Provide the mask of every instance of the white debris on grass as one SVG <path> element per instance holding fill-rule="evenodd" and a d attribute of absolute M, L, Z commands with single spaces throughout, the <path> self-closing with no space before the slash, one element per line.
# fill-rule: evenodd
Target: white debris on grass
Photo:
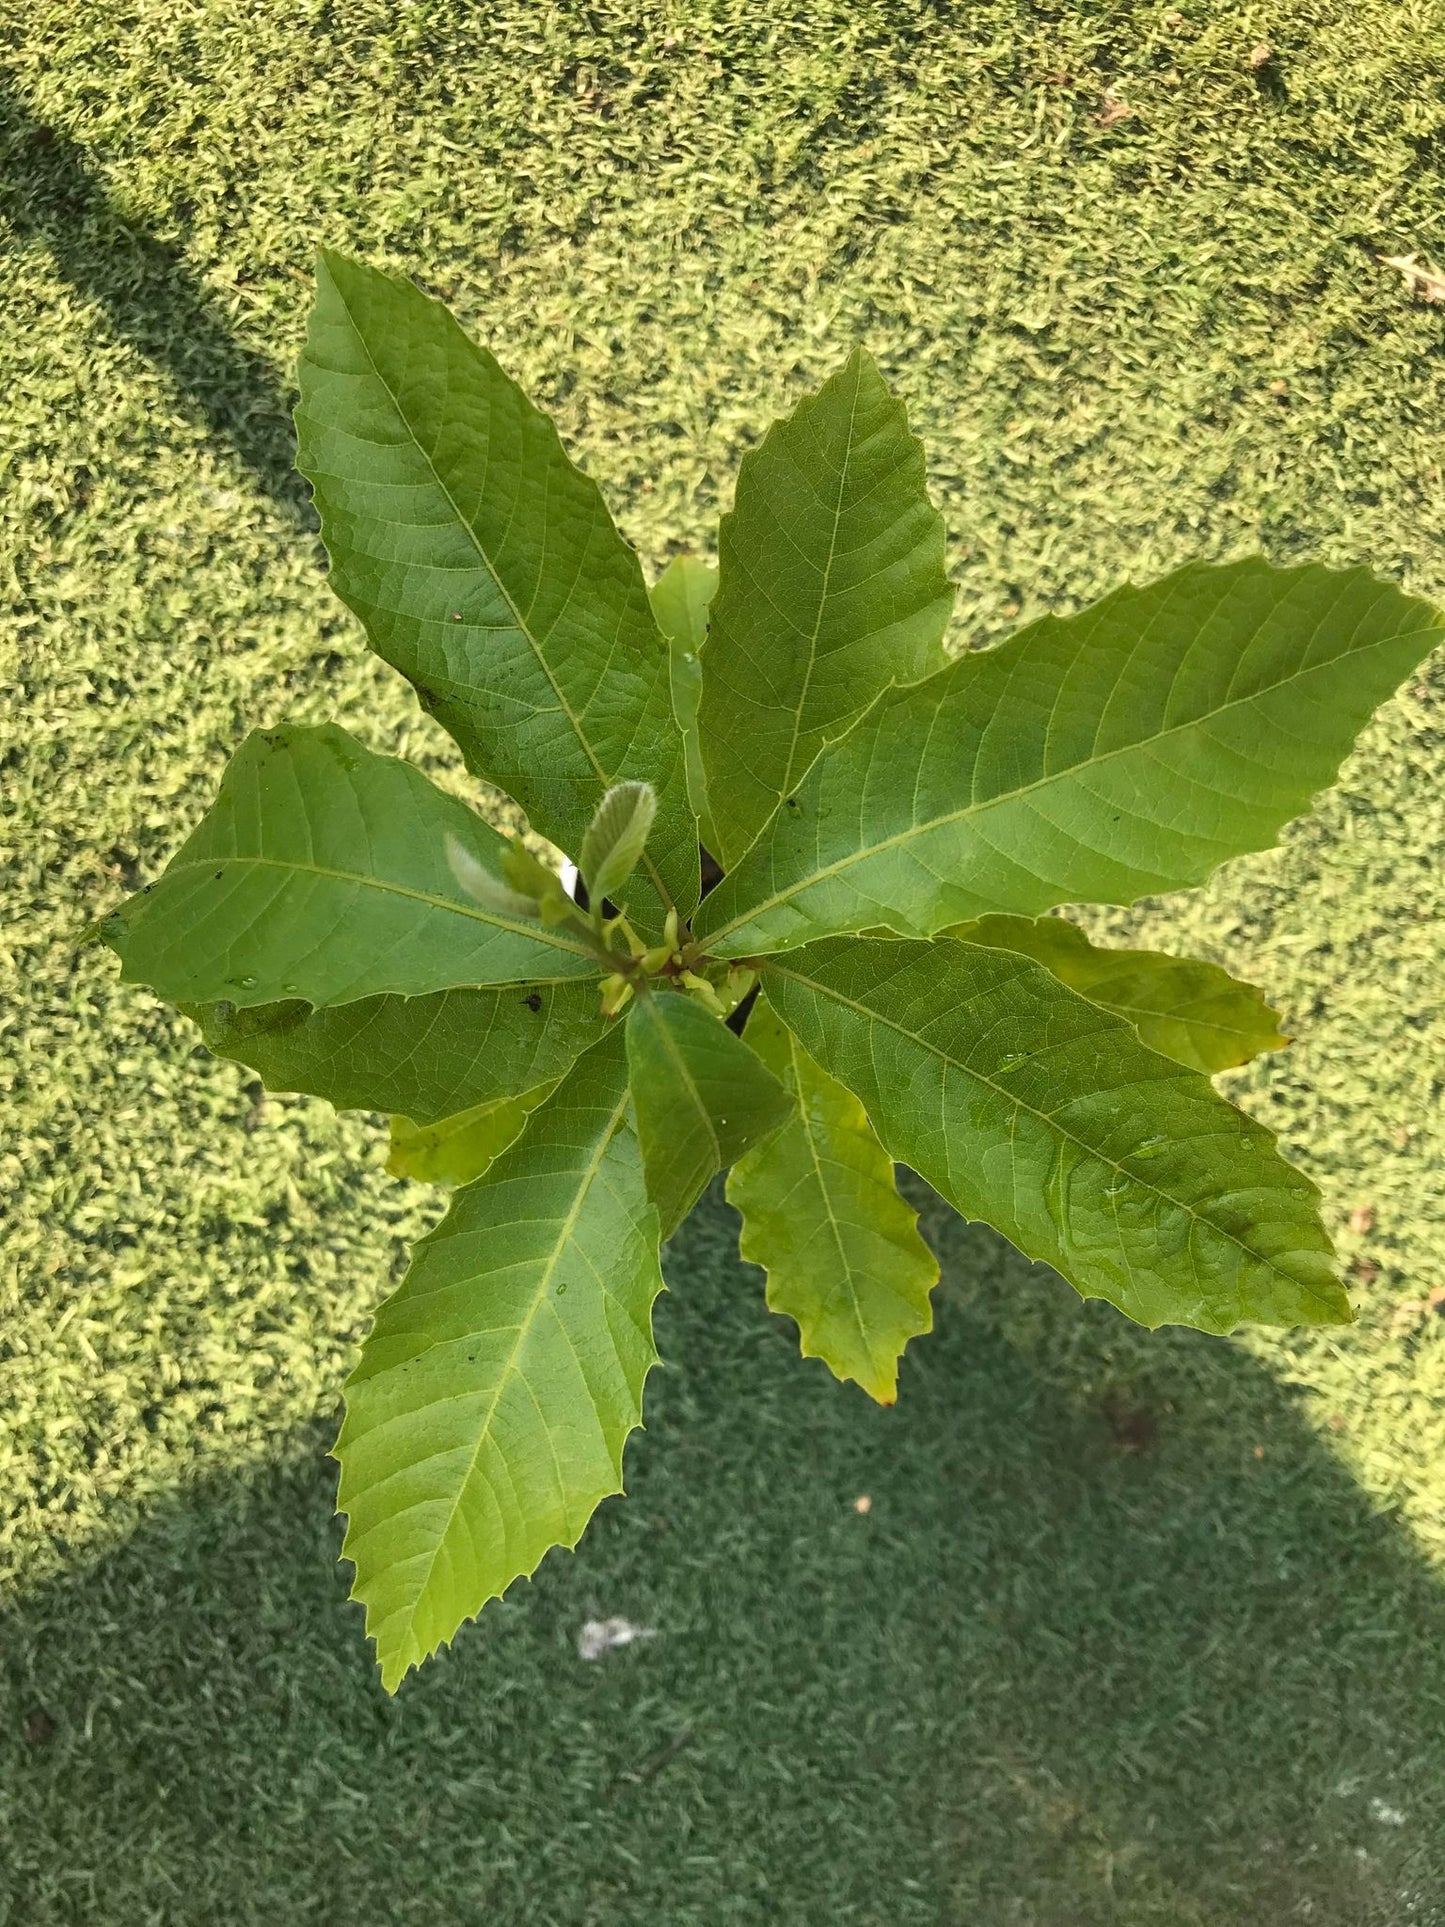
<path fill-rule="evenodd" d="M 1377 1797 L 1371 1800 L 1370 1809 L 1372 1816 L 1378 1824 L 1394 1827 L 1405 1826 L 1407 1816 L 1402 1810 Z"/>
<path fill-rule="evenodd" d="M 604 1620 L 589 1620 L 585 1622 L 577 1638 L 578 1656 L 585 1661 L 595 1661 L 611 1651 L 628 1645 L 636 1641 L 656 1637 L 656 1628 L 639 1625 L 622 1617 L 614 1617 Z"/>

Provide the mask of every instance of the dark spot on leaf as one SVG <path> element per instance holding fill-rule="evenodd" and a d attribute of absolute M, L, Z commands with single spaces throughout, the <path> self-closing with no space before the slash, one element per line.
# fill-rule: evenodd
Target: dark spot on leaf
<path fill-rule="evenodd" d="M 524 1001 L 529 1010 L 535 1013 L 540 1011 L 542 1007 L 542 999 L 539 993 L 533 992 L 527 995 Z"/>
<path fill-rule="evenodd" d="M 788 808 L 795 809 L 799 806 L 796 797 L 790 797 L 785 800 Z"/>
<path fill-rule="evenodd" d="M 221 880 L 224 871 L 218 871 L 214 873 L 214 880 Z"/>

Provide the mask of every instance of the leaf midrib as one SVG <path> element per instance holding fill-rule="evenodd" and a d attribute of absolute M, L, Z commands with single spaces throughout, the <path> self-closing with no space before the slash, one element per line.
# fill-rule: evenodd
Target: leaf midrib
<path fill-rule="evenodd" d="M 843 510 L 853 450 L 853 439 L 863 380 L 863 365 L 860 357 L 854 357 L 857 363 L 842 462 L 839 467 L 836 499 L 833 506 L 827 554 L 812 630 L 808 638 L 808 656 L 801 688 L 793 710 L 791 739 L 779 797 L 786 796 L 793 786 L 793 764 L 796 756 L 802 717 L 818 658 L 818 640 L 828 601 L 832 570 L 836 560 Z"/>
<path fill-rule="evenodd" d="M 707 935 L 707 942 L 718 943 L 774 908 L 855 865 L 879 856 L 918 837 L 1014 803 L 1038 790 L 1102 766 L 1119 757 L 1138 753 L 1186 731 L 1197 729 L 1233 710 L 1337 666 L 1343 659 L 1366 652 L 1346 650 L 1324 662 L 1270 684 L 1248 695 L 1231 699 L 1169 728 L 1044 774 L 1029 783 L 919 823 L 915 822 L 896 834 L 844 856 L 757 903 Z M 1397 631 L 1388 640 L 1392 643 L 1435 631 L 1432 623 L 1417 630 Z M 947 676 L 962 664 L 954 664 L 934 673 Z M 927 680 L 905 687 L 909 693 L 926 687 Z M 897 692 L 891 690 L 880 693 L 880 704 Z M 842 748 L 848 741 L 847 735 L 832 747 Z M 861 729 L 868 719 L 866 714 L 854 728 Z M 764 828 L 752 848 L 761 846 Z"/>
<path fill-rule="evenodd" d="M 713 1148 L 714 1170 L 720 1166 L 722 1159 L 721 1145 L 704 1100 L 695 1080 L 664 1019 L 652 993 L 647 993 L 651 1006 L 647 1013 L 650 1021 L 702 1121 Z"/>
<path fill-rule="evenodd" d="M 558 681 L 554 675 L 538 641 L 502 577 L 488 555 L 474 526 L 466 517 L 430 453 L 420 439 L 394 389 L 381 370 L 338 282 L 331 276 L 333 286 L 350 322 L 353 334 L 402 425 L 459 524 L 465 530 L 476 555 L 506 605 L 519 633 L 523 635 L 576 739 L 586 755 L 604 792 L 614 780 L 604 769 Z M 641 860 L 666 909 L 673 908 L 673 900 L 645 849 Z"/>
<path fill-rule="evenodd" d="M 768 968 L 789 977 L 859 1014 L 869 1022 L 880 1024 L 992 1092 L 1019 1111 L 1026 1112 L 1049 1131 L 1079 1148 L 1084 1154 L 1174 1208 L 1184 1211 L 1188 1216 L 1269 1269 L 1322 1304 L 1326 1302 L 1316 1291 L 1197 1209 L 1161 1190 L 1058 1123 L 1053 1117 L 1022 1100 L 982 1072 L 957 1060 L 890 1018 L 799 971 L 769 959 Z M 1274 1137 L 1266 1132 L 1272 1146 Z"/>
<path fill-rule="evenodd" d="M 1162 1010 L 1156 1007 L 1138 1005 L 1111 996 L 1106 1002 L 1091 988 L 1068 985 L 1079 995 L 1116 1011 L 1125 1016 L 1138 1027 L 1141 1022 L 1177 1023 L 1190 1029 L 1216 1032 L 1222 1039 L 1253 1043 L 1259 1034 L 1258 1030 L 1197 1015 L 1186 1007 L 1182 1010 Z M 1264 1050 L 1266 1046 L 1258 1044 L 1257 1049 Z M 1060 981 L 1067 983 L 1067 979 L 1060 977 Z"/>
<path fill-rule="evenodd" d="M 804 1100 L 802 1081 L 805 1068 L 799 1060 L 803 1047 L 790 1030 L 788 1034 L 794 1087 L 800 1119 L 841 1268 L 844 1276 L 860 1344 L 871 1368 L 876 1366 L 854 1278 L 854 1268 L 849 1262 L 829 1189 L 823 1175 L 820 1155 L 811 1125 L 808 1105 Z"/>
<path fill-rule="evenodd" d="M 585 946 L 560 936 L 543 925 L 513 921 L 445 897 L 366 874 L 339 870 L 310 862 L 261 856 L 219 856 L 172 864 L 166 874 L 168 880 L 190 871 L 213 869 L 218 863 L 226 868 L 271 868 L 356 885 L 423 904 L 584 957 L 590 955 Z"/>

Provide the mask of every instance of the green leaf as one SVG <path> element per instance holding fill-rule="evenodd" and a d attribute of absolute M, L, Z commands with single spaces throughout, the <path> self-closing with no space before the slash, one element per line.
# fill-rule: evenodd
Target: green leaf
<path fill-rule="evenodd" d="M 216 1054 L 250 1066 L 270 1090 L 303 1092 L 323 1098 L 338 1108 L 402 1115 L 426 1127 L 469 1108 L 511 1097 L 557 1079 L 604 1033 L 595 981 L 452 990 L 419 997 L 382 996 L 317 1011 L 297 1000 L 243 1009 L 227 1003 L 182 1008 L 200 1025 L 206 1044 Z"/>
<path fill-rule="evenodd" d="M 659 795 L 658 824 L 648 855 L 648 875 L 684 915 L 697 900 L 696 828 L 687 800 L 682 741 L 672 711 L 669 662 L 634 551 L 620 538 L 597 486 L 570 461 L 551 423 L 441 306 L 411 284 L 323 251 L 310 328 L 299 371 L 298 464 L 313 486 L 336 591 L 363 623 L 373 649 L 411 681 L 425 706 L 458 742 L 471 769 L 515 798 L 540 833 L 573 854 L 607 788 L 628 777 L 650 780 Z"/>
<path fill-rule="evenodd" d="M 1106 1298 L 1144 1326 L 1175 1322 L 1222 1334 L 1244 1321 L 1283 1325 L 1345 1322 L 1351 1316 L 1318 1215 L 1316 1188 L 1277 1154 L 1271 1134 L 1228 1105 L 1207 1079 L 1144 1047 L 1125 1020 L 1077 995 L 1032 958 L 942 938 L 933 943 L 826 940 L 766 967 L 766 991 L 782 1019 L 828 1072 L 856 1093 L 890 1155 L 914 1168 L 964 1215 L 993 1225 L 1030 1257 L 1049 1263 L 1084 1295 Z"/>
<path fill-rule="evenodd" d="M 776 425 L 740 465 L 734 505 L 719 529 L 720 584 L 711 610 L 698 719 L 717 856 L 726 868 L 736 864 L 783 798 L 797 786 L 825 743 L 843 734 L 890 682 L 913 682 L 938 670 L 954 594 L 944 571 L 944 525 L 926 495 L 923 450 L 870 358 L 859 348 L 821 390 Z"/>
<path fill-rule="evenodd" d="M 821 1358 L 839 1379 L 853 1379 L 880 1404 L 895 1402 L 899 1359 L 909 1339 L 932 1328 L 930 1296 L 940 1268 L 917 1230 L 917 1215 L 897 1194 L 892 1161 L 877 1139 L 857 1098 L 822 1069 L 761 997 L 747 1020 L 747 1042 L 797 1099 L 797 1109 L 770 1141 L 732 1166 L 726 1195 L 742 1215 L 741 1255 L 766 1270 L 768 1307 L 797 1321 L 803 1356 Z"/>
<path fill-rule="evenodd" d="M 1259 1053 L 1281 1049 L 1291 1040 L 1278 1029 L 1278 1018 L 1259 990 L 1238 980 L 1216 965 L 1158 952 L 1095 947 L 1080 928 L 1062 917 L 1025 918 L 994 914 L 952 927 L 945 935 L 1030 956 L 1077 992 L 1129 1019 L 1145 1045 L 1207 1075 L 1244 1064 Z"/>
<path fill-rule="evenodd" d="M 623 1443 L 640 1421 L 643 1380 L 656 1359 L 650 1317 L 661 1286 L 656 1213 L 647 1202 L 636 1138 L 627 1123 L 626 1064 L 620 1036 L 589 1051 L 482 1178 L 456 1192 L 443 1222 L 416 1246 L 408 1276 L 381 1308 L 347 1388 L 347 1410 L 338 1445 L 341 1509 L 350 1516 L 345 1544 L 387 1691 L 516 1578 L 532 1573 L 551 1545 L 575 1546 L 599 1501 L 620 1490 Z"/>
<path fill-rule="evenodd" d="M 664 1238 L 672 1234 L 713 1175 L 778 1129 L 792 1110 L 792 1098 L 751 1049 L 720 1021 L 683 993 L 663 991 L 646 993 L 634 1002 L 627 1023 L 627 1051 L 634 1103 L 649 1195 L 658 1207 Z"/>
<path fill-rule="evenodd" d="M 499 984 L 595 974 L 595 964 L 576 938 L 478 904 L 457 881 L 448 858 L 448 836 L 496 874 L 507 846 L 480 818 L 405 762 L 371 752 L 335 725 L 254 732 L 231 759 L 214 805 L 156 883 L 128 899 L 102 926 L 102 935 L 121 958 L 123 980 L 144 983 L 177 1004 L 226 1000 L 239 1007 L 299 998 L 320 1008 L 384 993 L 418 995 L 453 986 Z"/>
<path fill-rule="evenodd" d="M 588 891 L 589 903 L 598 911 L 605 900 L 622 903 L 622 892 L 644 851 L 656 810 L 656 797 L 649 783 L 630 782 L 614 786 L 604 797 L 584 836 L 578 867 Z"/>
<path fill-rule="evenodd" d="M 1254 560 L 1222 567 L 1191 565 L 1144 589 L 1125 587 L 1070 619 L 1044 618 L 996 649 L 966 656 L 920 686 L 887 693 L 844 741 L 827 751 L 748 857 L 707 899 L 693 927 L 722 955 L 776 951 L 825 935 L 882 926 L 904 936 L 925 936 L 992 910 L 1034 915 L 1065 902 L 1129 903 L 1143 895 L 1200 883 L 1225 859 L 1262 848 L 1332 780 L 1355 735 L 1375 707 L 1445 634 L 1435 611 L 1362 570 L 1277 569 Z"/>
<path fill-rule="evenodd" d="M 716 857 L 715 839 L 708 808 L 697 719 L 702 683 L 701 656 L 707 633 L 709 607 L 718 586 L 717 571 L 696 557 L 684 555 L 673 558 L 649 591 L 654 616 L 669 644 L 671 659 L 671 689 L 675 716 L 684 739 L 687 788 L 703 845 Z"/>
<path fill-rule="evenodd" d="M 390 1121 L 391 1148 L 386 1170 L 391 1174 L 420 1181 L 464 1185 L 482 1176 L 498 1155 L 519 1136 L 531 1112 L 547 1099 L 555 1087 L 555 1079 L 521 1095 L 497 1098 L 471 1107 L 425 1127 L 404 1116 L 394 1115 Z"/>

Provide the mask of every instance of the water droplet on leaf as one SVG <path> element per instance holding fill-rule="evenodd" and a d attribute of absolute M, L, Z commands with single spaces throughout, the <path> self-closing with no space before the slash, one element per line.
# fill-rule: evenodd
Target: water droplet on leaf
<path fill-rule="evenodd" d="M 998 1069 L 1000 1074 L 1005 1074 L 1017 1069 L 1029 1061 L 1029 1053 L 1011 1053 L 1000 1062 Z"/>

